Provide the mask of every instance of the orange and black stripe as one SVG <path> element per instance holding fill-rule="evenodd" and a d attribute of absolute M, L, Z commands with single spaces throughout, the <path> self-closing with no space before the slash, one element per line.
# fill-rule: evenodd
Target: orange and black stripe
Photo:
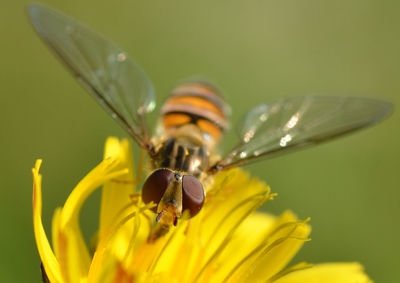
<path fill-rule="evenodd" d="M 219 139 L 223 131 L 227 130 L 228 107 L 224 100 L 219 96 L 217 90 L 209 84 L 193 82 L 183 84 L 174 89 L 162 108 L 161 113 L 163 118 L 163 122 L 166 129 L 173 127 L 178 127 L 190 123 L 197 125 L 202 131 L 212 136 L 215 141 Z"/>

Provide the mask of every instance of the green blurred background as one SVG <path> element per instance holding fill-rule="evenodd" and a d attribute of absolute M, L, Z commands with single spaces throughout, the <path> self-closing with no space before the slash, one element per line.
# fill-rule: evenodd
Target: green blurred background
<path fill-rule="evenodd" d="M 379 97 L 400 105 L 400 22 L 398 1 L 341 0 L 337 1 L 304 0 L 274 1 L 217 1 L 209 0 L 97 1 L 46 1 L 46 3 L 84 22 L 113 40 L 141 65 L 153 81 L 160 103 L 178 80 L 195 75 L 208 76 L 223 89 L 233 108 L 233 125 L 252 106 L 259 102 L 284 96 L 309 93 L 365 95 Z M 44 204 L 43 213 L 45 227 L 49 233 L 52 211 L 63 203 L 76 183 L 101 160 L 104 141 L 109 135 L 127 136 L 71 77 L 50 53 L 31 28 L 25 12 L 26 1 L 2 0 L 0 6 L 0 70 L 1 134 L 0 249 L 0 282 L 40 282 L 39 261 L 34 242 L 31 219 L 31 169 L 37 157 L 45 159 L 42 167 Z M 279 197 L 262 208 L 277 214 L 290 207 L 301 218 L 312 217 L 312 242 L 306 244 L 294 261 L 306 260 L 311 262 L 358 261 L 364 265 L 368 274 L 377 282 L 397 282 L 400 257 L 399 199 L 400 115 L 396 111 L 389 119 L 380 125 L 357 134 L 317 147 L 246 167 L 255 175 L 267 181 Z M 95 231 L 99 193 L 92 197 L 84 208 L 81 221 L 87 236 Z M 230 133 L 224 147 L 232 145 L 235 135 Z"/>

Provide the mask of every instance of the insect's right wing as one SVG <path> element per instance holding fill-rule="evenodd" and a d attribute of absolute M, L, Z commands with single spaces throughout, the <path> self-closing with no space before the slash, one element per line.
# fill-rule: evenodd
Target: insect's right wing
<path fill-rule="evenodd" d="M 76 78 L 94 97 L 111 116 L 131 134 L 140 145 L 148 150 L 152 148 L 145 120 L 145 114 L 153 110 L 155 106 L 154 92 L 151 83 L 145 74 L 127 55 L 111 42 L 83 25 L 77 21 L 43 5 L 37 4 L 31 4 L 27 9 L 34 27 L 39 35 L 51 49 L 66 65 Z"/>
<path fill-rule="evenodd" d="M 239 131 L 241 141 L 231 152 L 209 169 L 210 174 L 222 170 L 245 164 L 251 161 L 275 156 L 308 146 L 320 143 L 374 124 L 386 117 L 392 111 L 392 104 L 383 101 L 367 98 L 347 97 L 306 96 L 281 99 L 274 102 L 258 105 L 249 111 L 242 121 Z"/>

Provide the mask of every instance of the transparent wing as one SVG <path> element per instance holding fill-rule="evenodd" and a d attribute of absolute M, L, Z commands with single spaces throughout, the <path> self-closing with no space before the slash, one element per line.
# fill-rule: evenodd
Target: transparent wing
<path fill-rule="evenodd" d="M 72 72 L 80 83 L 88 90 L 107 112 L 134 137 L 142 147 L 149 149 L 151 146 L 145 120 L 145 114 L 152 111 L 155 106 L 154 92 L 151 83 L 145 74 L 127 55 L 111 42 L 86 27 L 80 23 L 52 9 L 42 5 L 32 4 L 27 9 L 34 27 L 40 36 L 61 59 Z"/>
<path fill-rule="evenodd" d="M 241 165 L 257 159 L 267 158 L 328 140 L 368 126 L 376 123 L 383 119 L 391 112 L 392 104 L 386 102 L 367 98 L 343 97 L 305 96 L 282 99 L 274 102 L 258 105 L 249 111 L 244 118 L 239 129 L 241 141 L 229 154 L 210 169 L 212 173 L 235 166 Z"/>

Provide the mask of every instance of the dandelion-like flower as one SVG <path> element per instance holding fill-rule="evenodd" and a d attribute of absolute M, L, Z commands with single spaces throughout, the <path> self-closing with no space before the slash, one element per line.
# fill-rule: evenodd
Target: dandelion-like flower
<path fill-rule="evenodd" d="M 34 182 L 33 191 L 33 217 L 35 237 L 45 276 L 52 282 L 277 282 L 281 283 L 302 282 L 370 282 L 358 263 L 337 263 L 312 265 L 304 262 L 287 267 L 288 263 L 307 239 L 311 229 L 306 220 L 300 222 L 293 213 L 288 211 L 277 217 L 255 211 L 259 206 L 273 197 L 268 186 L 238 168 L 216 174 L 201 212 L 191 220 L 182 220 L 165 235 L 157 237 L 155 216 L 150 209 L 152 205 L 145 205 L 132 184 L 134 170 L 130 145 L 127 140 L 120 141 L 115 138 L 109 138 L 106 144 L 104 160 L 86 176 L 82 180 L 72 192 L 63 207 L 56 209 L 52 223 L 52 248 L 46 235 L 41 221 L 42 201 L 41 176 L 39 172 L 41 160 L 37 160 L 33 173 Z M 81 207 L 89 195 L 103 185 L 99 227 L 95 242 L 91 250 L 86 244 L 79 227 L 79 215 Z"/>

